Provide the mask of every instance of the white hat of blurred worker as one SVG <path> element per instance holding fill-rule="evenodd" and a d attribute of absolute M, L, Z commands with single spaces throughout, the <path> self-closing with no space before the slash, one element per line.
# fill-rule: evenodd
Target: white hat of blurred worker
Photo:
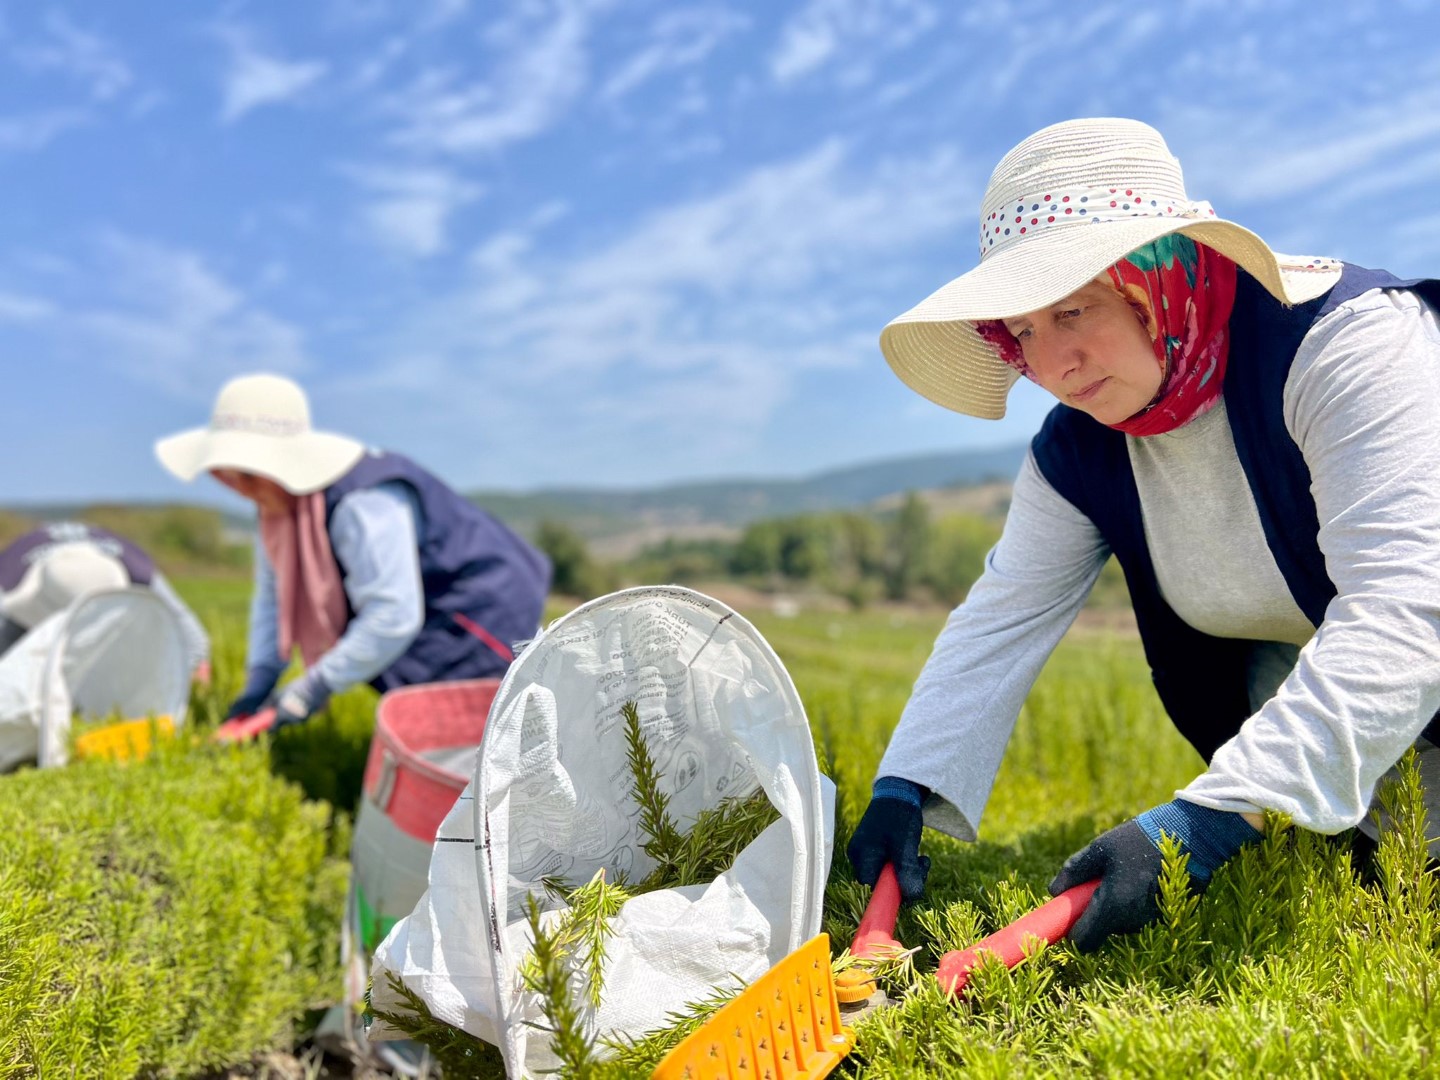
<path fill-rule="evenodd" d="M 67 608 L 73 601 L 86 594 L 125 587 L 129 584 L 129 577 L 121 561 L 88 543 L 77 542 L 62 545 L 48 551 L 28 568 L 14 589 L 0 597 L 0 614 L 28 630 L 33 628 L 50 616 Z"/>
<path fill-rule="evenodd" d="M 154 445 L 158 459 L 171 473 L 188 482 L 200 473 L 214 469 L 230 469 L 266 477 L 295 495 L 320 491 L 346 474 L 364 454 L 364 444 L 344 436 L 312 430 L 306 393 L 293 381 L 276 375 L 260 374 L 234 378 L 219 391 L 209 425 L 161 439 Z"/>
<path fill-rule="evenodd" d="M 1230 258 L 1285 304 L 1301 303 L 1325 292 L 1339 279 L 1339 262 L 1278 255 L 1255 233 L 1217 216 L 1209 203 L 1188 198 L 1180 165 L 1157 130 L 1136 120 L 1103 118 L 1068 121 L 1047 127 L 1022 141 L 1001 160 L 991 177 L 980 206 L 979 266 L 945 285 L 883 328 L 880 349 L 897 375 L 919 394 L 955 411 L 991 420 L 1004 417 L 1007 393 L 1019 376 L 982 338 L 972 323 L 1029 314 L 1061 301 L 1138 248 L 1177 232 Z"/>

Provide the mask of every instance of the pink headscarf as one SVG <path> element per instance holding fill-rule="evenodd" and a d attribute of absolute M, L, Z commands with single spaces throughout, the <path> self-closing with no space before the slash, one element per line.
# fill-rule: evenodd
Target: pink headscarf
<path fill-rule="evenodd" d="M 1163 376 L 1158 394 L 1144 409 L 1111 427 L 1131 435 L 1146 436 L 1175 430 L 1209 410 L 1219 400 L 1228 359 L 1230 318 L 1235 300 L 1237 269 L 1233 261 L 1177 232 L 1149 243 L 1107 269 L 1108 283 L 1129 303 L 1149 335 Z M 1034 376 L 1025 362 L 1020 344 L 998 319 L 975 323 L 976 330 L 1006 364 L 1033 380 Z"/>
<path fill-rule="evenodd" d="M 289 514 L 260 514 L 260 530 L 263 546 L 275 572 L 280 656 L 288 662 L 294 646 L 298 643 L 305 666 L 310 667 L 336 643 L 348 622 L 348 607 L 338 566 L 332 550 L 326 526 L 324 495 L 319 492 L 296 497 Z"/>

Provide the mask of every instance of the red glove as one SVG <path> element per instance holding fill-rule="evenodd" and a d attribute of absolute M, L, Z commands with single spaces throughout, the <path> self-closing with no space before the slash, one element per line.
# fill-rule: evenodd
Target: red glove
<path fill-rule="evenodd" d="M 246 742 L 272 730 L 276 719 L 276 709 L 267 707 L 254 714 L 244 714 L 231 719 L 222 724 L 212 735 L 212 740 L 220 742 Z"/>

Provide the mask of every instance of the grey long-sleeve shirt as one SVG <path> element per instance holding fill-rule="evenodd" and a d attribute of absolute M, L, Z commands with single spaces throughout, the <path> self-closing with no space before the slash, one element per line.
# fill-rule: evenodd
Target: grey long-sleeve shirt
<path fill-rule="evenodd" d="M 1252 694 L 1256 711 L 1179 797 L 1221 810 L 1284 810 L 1301 826 L 1333 833 L 1364 817 L 1376 783 L 1440 708 L 1440 329 L 1434 313 L 1411 293 L 1374 290 L 1343 305 L 1313 326 L 1297 353 L 1283 394 L 1284 423 L 1308 462 L 1320 525 L 1319 544 L 1338 592 L 1317 631 L 1299 611 L 1264 541 L 1257 509 L 1235 453 L 1223 404 L 1174 434 L 1128 440 L 1149 545 L 1162 594 L 1181 618 L 1206 633 L 1278 643 L 1255 669 L 1288 646 L 1303 646 L 1283 681 Z M 1050 486 L 1029 458 L 1016 481 L 1009 518 L 978 582 L 941 632 L 878 770 L 930 787 L 926 823 L 966 840 L 974 837 L 1020 707 L 1041 667 L 1083 604 L 1110 551 L 1093 524 Z"/>

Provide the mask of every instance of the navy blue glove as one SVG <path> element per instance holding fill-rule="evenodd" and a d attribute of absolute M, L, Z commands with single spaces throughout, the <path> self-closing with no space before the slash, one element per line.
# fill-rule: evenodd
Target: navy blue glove
<path fill-rule="evenodd" d="M 918 853 L 922 827 L 921 805 L 927 790 L 911 781 L 896 777 L 883 777 L 875 780 L 871 801 L 845 851 L 859 882 L 874 886 L 886 862 L 894 865 L 902 899 L 908 902 L 922 897 L 931 859 Z"/>
<path fill-rule="evenodd" d="M 1212 809 L 1182 800 L 1175 800 L 1156 807 L 1105 833 L 1068 859 L 1048 888 L 1052 896 L 1099 877 L 1102 882 L 1068 936 L 1081 952 L 1094 952 L 1111 934 L 1135 932 L 1158 918 L 1158 881 L 1164 863 L 1159 848 L 1161 831 L 1179 840 L 1189 859 L 1187 866 L 1193 891 L 1203 892 L 1216 869 L 1261 834 L 1239 814 Z"/>
<path fill-rule="evenodd" d="M 237 717 L 253 715 L 268 705 L 274 686 L 274 679 L 267 677 L 249 679 L 241 693 L 229 706 L 225 719 L 231 720 Z"/>

